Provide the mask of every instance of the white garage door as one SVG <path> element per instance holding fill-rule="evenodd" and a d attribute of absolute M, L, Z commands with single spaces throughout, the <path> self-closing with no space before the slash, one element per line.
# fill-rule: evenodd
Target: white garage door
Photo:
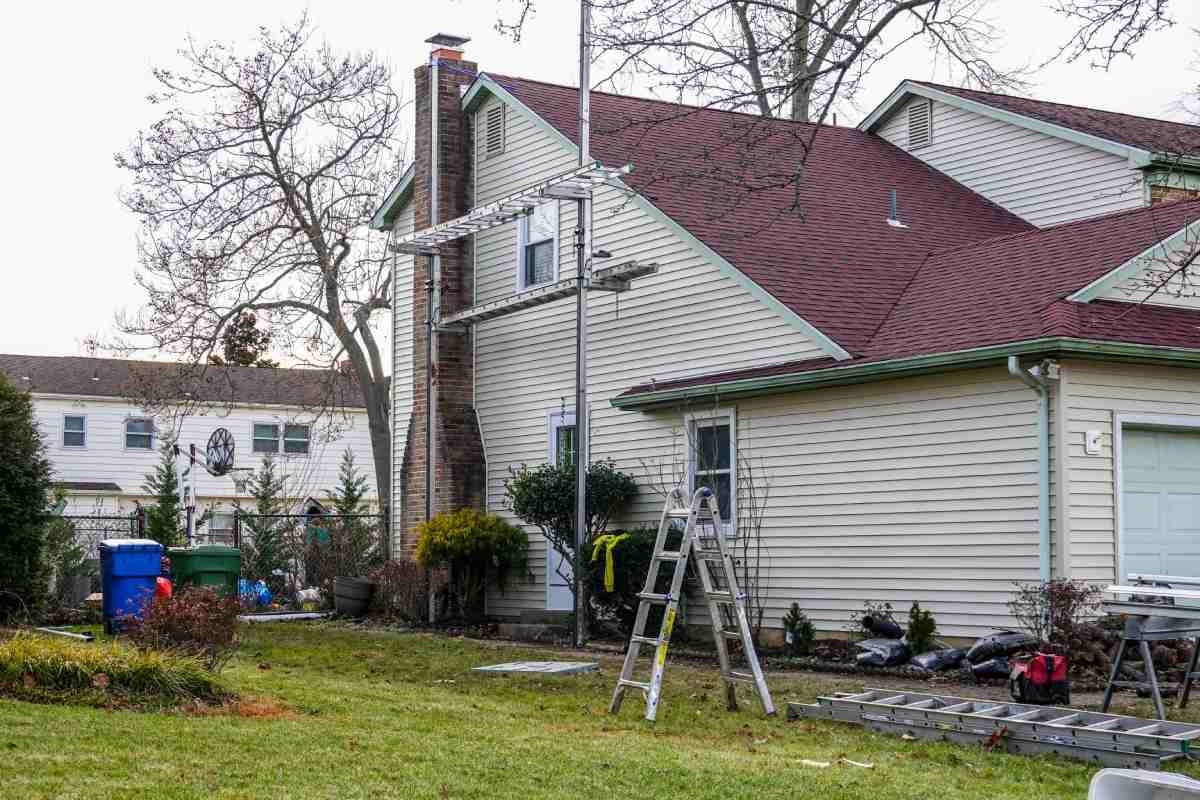
<path fill-rule="evenodd" d="M 1123 572 L 1200 576 L 1200 433 L 1125 428 L 1123 435 L 1122 456 L 1122 516 Z"/>

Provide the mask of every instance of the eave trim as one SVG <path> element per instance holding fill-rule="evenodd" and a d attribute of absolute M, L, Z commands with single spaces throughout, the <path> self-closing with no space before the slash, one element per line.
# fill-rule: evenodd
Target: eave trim
<path fill-rule="evenodd" d="M 1148 260 L 1168 258 L 1172 252 L 1183 249 L 1189 241 L 1196 242 L 1200 234 L 1200 218 L 1186 225 L 1165 239 L 1156 243 L 1112 270 L 1070 295 L 1067 299 L 1074 302 L 1087 303 L 1103 297 L 1116 288 L 1146 269 Z"/>
<path fill-rule="evenodd" d="M 796 391 L 941 372 L 959 369 L 1003 364 L 1009 355 L 1081 356 L 1102 360 L 1136 360 L 1162 364 L 1200 367 L 1200 349 L 1153 346 L 1118 342 L 1085 340 L 1066 337 L 1048 337 L 886 361 L 840 366 L 761 377 L 726 380 L 707 384 L 618 396 L 611 400 L 611 406 L 624 410 L 641 410 L 703 399 L 710 402 L 715 396 L 721 399 Z"/>

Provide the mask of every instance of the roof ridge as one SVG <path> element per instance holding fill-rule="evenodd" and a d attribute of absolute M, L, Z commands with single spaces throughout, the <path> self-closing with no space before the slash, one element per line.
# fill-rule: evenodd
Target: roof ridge
<path fill-rule="evenodd" d="M 19 358 L 44 360 L 51 359 L 79 359 L 104 364 L 142 365 L 157 367 L 209 367 L 219 369 L 233 368 L 238 369 L 271 370 L 278 372 L 313 374 L 324 374 L 338 371 L 332 368 L 300 367 L 262 367 L 233 364 L 193 364 L 182 361 L 157 361 L 153 360 L 77 355 L 49 355 L 18 353 L 0 353 L 0 359 Z"/>
<path fill-rule="evenodd" d="M 1200 125 L 1121 111 L 1116 111 L 1089 106 L 1080 105 L 1053 100 L 1048 100 L 1021 94 L 1007 94 L 998 92 L 913 79 L 909 79 L 914 83 L 937 89 L 948 90 L 952 92 L 966 92 L 994 97 L 1013 99 L 1056 106 L 1063 108 L 1094 112 L 1150 122 L 1173 125 L 1200 130 Z"/>
<path fill-rule="evenodd" d="M 721 108 L 714 106 L 699 105 L 636 95 L 602 91 L 593 89 L 589 92 L 593 95 L 602 95 L 628 101 L 633 101 L 723 114 L 727 114 L 761 120 L 765 122 L 842 131 L 857 131 L 857 127 L 811 122 L 803 122 L 780 117 L 766 117 L 756 113 Z M 503 80 L 515 80 L 574 92 L 578 92 L 579 87 L 532 78 L 494 73 L 482 69 L 476 77 L 487 77 L 504 86 Z"/>

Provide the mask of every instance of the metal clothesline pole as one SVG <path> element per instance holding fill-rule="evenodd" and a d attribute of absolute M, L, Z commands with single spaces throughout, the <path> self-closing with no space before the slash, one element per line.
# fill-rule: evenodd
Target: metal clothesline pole
<path fill-rule="evenodd" d="M 587 477 L 589 426 L 587 399 L 587 295 L 592 244 L 591 227 L 592 191 L 589 187 L 577 202 L 576 239 L 577 266 L 576 345 L 575 453 L 576 487 L 573 579 L 575 621 L 574 644 L 581 647 L 587 635 L 582 573 L 583 553 L 587 530 Z M 580 0 L 579 65 L 579 164 L 581 168 L 590 163 L 590 0 Z"/>

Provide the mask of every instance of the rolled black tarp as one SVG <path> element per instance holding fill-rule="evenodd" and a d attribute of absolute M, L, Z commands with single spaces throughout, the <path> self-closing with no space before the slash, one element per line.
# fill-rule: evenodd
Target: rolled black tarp
<path fill-rule="evenodd" d="M 1037 640 L 1027 633 L 1011 631 L 999 631 L 980 638 L 966 653 L 966 659 L 974 665 L 1001 656 L 1007 656 L 1020 651 L 1036 649 L 1038 644 Z"/>
<path fill-rule="evenodd" d="M 862 618 L 862 626 L 869 632 L 878 638 L 891 639 L 901 639 L 904 634 L 903 629 L 894 621 L 886 617 L 882 617 L 867 615 Z"/>
<path fill-rule="evenodd" d="M 856 644 L 860 651 L 856 657 L 856 663 L 862 666 L 891 666 L 903 663 L 909 659 L 910 655 L 908 646 L 902 641 L 898 639 L 880 638 L 861 641 Z"/>
<path fill-rule="evenodd" d="M 925 670 L 932 672 L 955 668 L 959 666 L 965 657 L 967 651 L 963 649 L 940 649 L 915 656 L 911 659 L 910 664 Z"/>

